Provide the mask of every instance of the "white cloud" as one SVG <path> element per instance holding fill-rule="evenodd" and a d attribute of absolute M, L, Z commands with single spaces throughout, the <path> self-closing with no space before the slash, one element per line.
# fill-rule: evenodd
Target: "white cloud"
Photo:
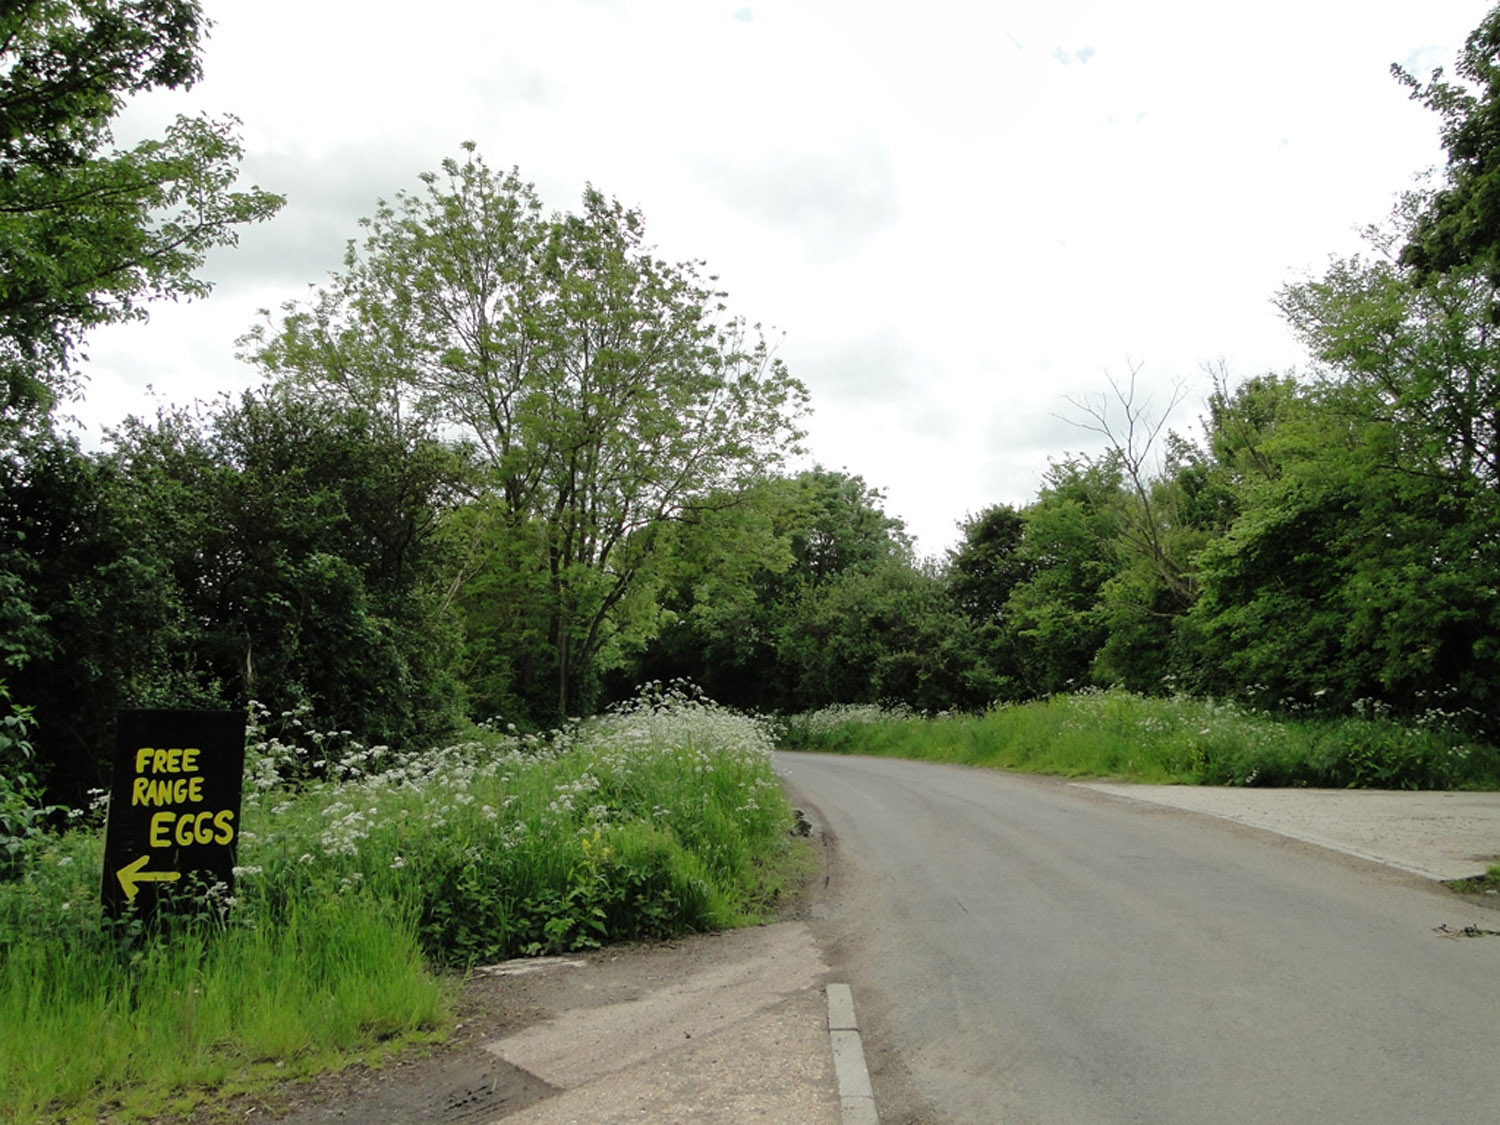
<path fill-rule="evenodd" d="M 928 551 L 940 551 L 965 513 L 1034 496 L 1049 455 L 1083 447 L 1087 437 L 1057 420 L 1064 394 L 1089 394 L 1134 361 L 1162 388 L 1222 355 L 1242 375 L 1297 364 L 1299 354 L 1269 302 L 1280 284 L 1357 245 L 1357 227 L 1380 218 L 1414 174 L 1439 159 L 1436 122 L 1387 73 L 1394 61 L 1422 76 L 1451 60 L 1488 1 L 1211 4 L 1195 0 L 895 3 L 890 0 L 767 0 L 748 8 L 686 0 L 429 1 L 422 5 L 206 1 L 215 27 L 202 85 L 191 94 L 149 99 L 131 110 L 120 137 L 151 134 L 172 113 L 201 106 L 243 118 L 247 177 L 289 196 L 285 213 L 208 266 L 220 289 L 210 301 L 162 309 L 149 325 L 114 329 L 92 341 L 94 381 L 84 412 L 103 421 L 136 408 L 146 381 L 174 398 L 243 385 L 251 376 L 231 355 L 258 306 L 296 297 L 335 268 L 360 216 L 473 139 L 492 166 L 518 165 L 551 207 L 573 207 L 586 181 L 644 211 L 649 236 L 670 259 L 704 259 L 729 291 L 731 310 L 786 331 L 782 354 L 814 392 L 813 456 L 882 487 Z"/>
<path fill-rule="evenodd" d="M 894 226 L 901 216 L 896 176 L 888 153 L 876 139 L 867 136 L 844 139 L 833 146 L 804 151 L 771 153 L 751 163 L 699 156 L 688 159 L 712 192 L 758 225 L 790 234 L 813 260 L 842 259 L 867 247 L 875 235 Z"/>

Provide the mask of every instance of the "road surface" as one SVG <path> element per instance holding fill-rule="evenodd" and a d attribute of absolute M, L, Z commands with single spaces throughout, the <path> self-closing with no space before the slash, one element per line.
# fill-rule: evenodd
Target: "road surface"
<path fill-rule="evenodd" d="M 1500 915 L 1456 899 L 1431 882 L 1223 821 L 1050 780 L 935 764 L 790 753 L 778 759 L 792 791 L 829 836 L 831 882 L 814 922 L 835 978 L 853 986 L 883 1122 L 1396 1122 L 1493 1119 L 1499 1115 L 1493 1066 L 1500 1048 L 1500 936 L 1444 936 L 1467 925 L 1500 930 Z"/>

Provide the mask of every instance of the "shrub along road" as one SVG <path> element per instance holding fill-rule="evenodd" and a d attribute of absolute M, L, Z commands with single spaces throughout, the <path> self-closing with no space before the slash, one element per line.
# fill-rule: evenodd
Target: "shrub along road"
<path fill-rule="evenodd" d="M 834 842 L 830 890 L 815 924 L 836 979 L 849 980 L 858 998 L 877 1098 L 884 1121 L 1266 1121 L 1460 1119 L 1491 1098 L 1487 1073 L 1500 1035 L 1500 939 L 1441 940 L 1468 925 L 1494 929 L 1493 915 L 1413 876 L 1245 828 L 1056 781 L 925 763 L 795 753 L 779 759 L 797 799 L 813 809 Z"/>

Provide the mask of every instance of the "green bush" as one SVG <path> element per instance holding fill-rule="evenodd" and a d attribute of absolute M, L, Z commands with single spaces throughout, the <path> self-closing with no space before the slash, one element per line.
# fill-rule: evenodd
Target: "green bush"
<path fill-rule="evenodd" d="M 764 907 L 766 862 L 783 851 L 792 814 L 771 767 L 772 738 L 762 723 L 690 695 L 660 689 L 597 719 L 539 736 L 479 730 L 474 739 L 383 766 L 388 751 L 341 742 L 336 732 L 316 737 L 315 751 L 271 739 L 254 742 L 248 765 L 241 895 L 263 897 L 273 916 L 310 881 L 414 903 L 423 950 L 441 964 L 588 948 L 613 941 L 719 928 L 753 916 Z M 310 766 L 331 776 L 287 791 L 285 778 L 302 776 Z"/>
<path fill-rule="evenodd" d="M 1500 787 L 1500 750 L 1475 742 L 1444 724 L 1441 717 L 1402 725 L 1366 706 L 1364 714 L 1337 719 L 1272 715 L 1231 704 L 1186 697 L 1152 698 L 1112 689 L 1059 695 L 1038 702 L 1000 706 L 980 716 L 917 717 L 907 711 L 872 708 L 833 708 L 785 719 L 779 730 L 787 747 L 955 762 L 1074 777 L 1116 777 L 1145 782 L 1230 785 L 1439 789 Z"/>
<path fill-rule="evenodd" d="M 450 987 L 427 966 L 596 947 L 602 943 L 724 927 L 760 917 L 770 904 L 790 845 L 791 810 L 771 767 L 771 738 L 762 723 L 679 692 L 658 689 L 611 714 L 542 736 L 479 730 L 471 741 L 399 759 L 384 747 L 363 747 L 342 732 L 308 732 L 296 743 L 261 736 L 258 722 L 248 749 L 236 886 L 228 905 L 147 933 L 137 921 L 103 919 L 99 903 L 100 835 L 80 828 L 29 847 L 20 877 L 0 885 L 0 1102 L 22 1121 L 97 1114 L 123 1106 L 149 1117 L 173 1099 L 191 1104 L 225 1082 L 268 1067 L 279 1076 L 316 1069 L 394 1038 L 442 1033 Z"/>

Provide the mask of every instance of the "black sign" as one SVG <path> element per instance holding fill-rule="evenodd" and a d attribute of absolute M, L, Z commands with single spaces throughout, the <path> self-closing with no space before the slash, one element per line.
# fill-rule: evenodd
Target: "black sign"
<path fill-rule="evenodd" d="M 245 733 L 244 713 L 228 712 L 147 710 L 120 712 L 106 835 L 102 895 L 106 912 L 117 918 L 133 907 L 143 919 L 154 916 L 159 901 L 198 901 L 222 883 L 226 895 L 231 892 L 239 828 Z"/>

